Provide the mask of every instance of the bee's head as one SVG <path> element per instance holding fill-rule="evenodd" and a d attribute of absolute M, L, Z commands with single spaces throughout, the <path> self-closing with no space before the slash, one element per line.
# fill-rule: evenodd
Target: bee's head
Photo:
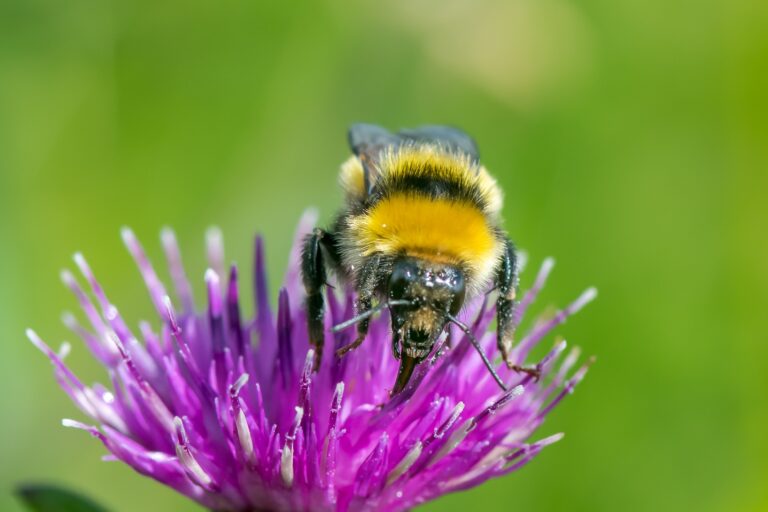
<path fill-rule="evenodd" d="M 446 312 L 456 316 L 463 303 L 465 294 L 465 281 L 463 273 L 459 267 L 413 257 L 401 257 L 394 262 L 388 285 L 388 299 L 400 303 L 390 307 L 394 340 L 393 345 L 396 357 L 402 357 L 401 372 L 406 371 L 407 375 L 399 375 L 395 393 L 400 391 L 399 386 L 404 386 L 410 376 L 414 365 L 419 363 L 429 354 L 447 322 Z M 403 365 L 411 367 L 405 371 Z M 403 305 L 401 301 L 410 301 Z"/>

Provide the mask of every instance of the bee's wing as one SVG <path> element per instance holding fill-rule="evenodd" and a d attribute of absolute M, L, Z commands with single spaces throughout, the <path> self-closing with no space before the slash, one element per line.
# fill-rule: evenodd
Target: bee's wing
<path fill-rule="evenodd" d="M 466 154 L 476 163 L 479 159 L 479 151 L 473 138 L 460 129 L 449 126 L 439 125 L 425 125 L 410 129 L 402 129 L 398 133 L 403 139 L 427 143 L 436 143 L 452 151 L 459 152 Z"/>
<path fill-rule="evenodd" d="M 361 123 L 357 123 L 350 126 L 348 133 L 348 138 L 350 147 L 353 152 L 360 160 L 363 166 L 365 190 L 370 191 L 377 178 L 378 170 L 378 159 L 383 150 L 391 146 L 397 146 L 403 141 L 400 137 L 377 125 Z"/>

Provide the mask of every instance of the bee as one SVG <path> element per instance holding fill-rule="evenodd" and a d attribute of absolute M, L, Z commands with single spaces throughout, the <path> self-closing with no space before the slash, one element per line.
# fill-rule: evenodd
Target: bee
<path fill-rule="evenodd" d="M 324 339 L 324 290 L 330 270 L 356 290 L 356 317 L 334 327 L 334 332 L 357 325 L 356 341 L 336 351 L 339 357 L 362 344 L 367 334 L 371 315 L 385 308 L 390 310 L 393 356 L 401 362 L 391 394 L 396 395 L 405 389 L 417 365 L 427 358 L 450 321 L 466 333 L 499 386 L 506 388 L 468 327 L 456 318 L 466 300 L 493 288 L 497 290 L 497 345 L 508 368 L 537 375 L 537 370 L 512 364 L 510 354 L 513 342 L 515 298 L 518 280 L 516 249 L 501 227 L 502 193 L 496 181 L 479 162 L 479 152 L 473 139 L 461 130 L 446 126 L 431 125 L 391 132 L 373 124 L 353 124 L 349 130 L 348 139 L 352 155 L 341 167 L 340 182 L 345 194 L 345 205 L 328 230 L 317 228 L 305 239 L 302 255 L 302 275 L 305 288 L 309 339 L 315 350 L 315 370 L 322 358 Z"/>

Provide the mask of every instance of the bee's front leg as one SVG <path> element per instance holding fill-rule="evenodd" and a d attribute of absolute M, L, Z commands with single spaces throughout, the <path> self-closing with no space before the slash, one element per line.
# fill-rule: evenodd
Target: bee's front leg
<path fill-rule="evenodd" d="M 307 295 L 306 300 L 309 340 L 315 351 L 314 370 L 318 370 L 322 360 L 324 340 L 324 303 L 323 290 L 327 281 L 326 263 L 323 248 L 333 257 L 336 253 L 333 234 L 317 228 L 306 238 L 302 252 L 302 261 L 301 266 L 303 282 Z"/>
<path fill-rule="evenodd" d="M 355 340 L 351 343 L 340 348 L 336 352 L 337 357 L 341 357 L 360 346 L 367 335 L 370 319 L 366 318 L 357 323 L 357 335 Z M 371 310 L 372 302 L 369 296 L 365 298 L 358 298 L 355 303 L 356 314 L 366 313 Z"/>
<path fill-rule="evenodd" d="M 517 372 L 524 372 L 538 379 L 540 375 L 539 369 L 524 367 L 514 363 L 511 359 L 511 353 L 514 342 L 514 332 L 516 327 L 514 323 L 515 309 L 517 304 L 516 297 L 518 282 L 517 257 L 515 248 L 512 242 L 508 239 L 504 241 L 505 246 L 501 263 L 497 271 L 496 283 L 499 294 L 497 301 L 497 346 L 507 367 Z"/>
<path fill-rule="evenodd" d="M 372 299 L 381 277 L 381 259 L 379 255 L 373 255 L 364 265 L 357 280 L 357 287 L 358 297 L 355 303 L 356 314 L 361 314 L 370 311 L 372 307 Z M 341 357 L 361 345 L 365 339 L 369 330 L 370 318 L 363 318 L 357 325 L 357 334 L 356 339 L 352 343 L 342 347 L 336 351 L 336 356 Z"/>

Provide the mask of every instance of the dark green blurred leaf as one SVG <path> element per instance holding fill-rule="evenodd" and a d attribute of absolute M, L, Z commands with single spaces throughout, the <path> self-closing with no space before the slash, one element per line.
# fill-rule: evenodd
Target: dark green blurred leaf
<path fill-rule="evenodd" d="M 91 500 L 72 491 L 48 485 L 40 484 L 28 484 L 17 487 L 17 495 L 29 510 L 36 512 L 107 512 L 107 509 L 97 504 Z"/>

